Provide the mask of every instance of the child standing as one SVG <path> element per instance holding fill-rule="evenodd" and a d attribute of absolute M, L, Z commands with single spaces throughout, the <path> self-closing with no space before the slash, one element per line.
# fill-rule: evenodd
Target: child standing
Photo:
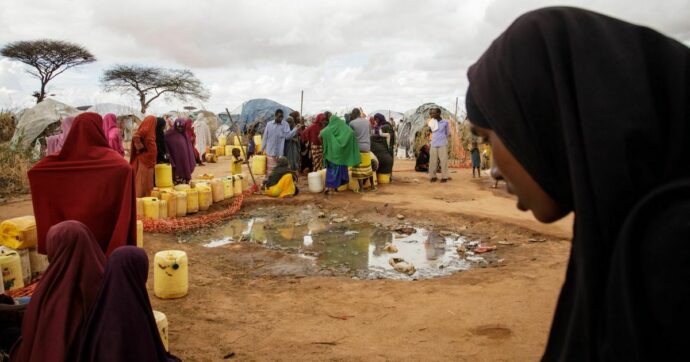
<path fill-rule="evenodd" d="M 478 146 L 478 144 L 475 140 L 473 143 L 472 141 L 472 146 L 470 151 L 471 155 L 472 170 L 473 174 L 473 179 L 475 176 L 475 168 L 477 172 L 477 177 L 481 177 L 481 167 L 480 152 Z"/>
<path fill-rule="evenodd" d="M 239 148 L 235 148 L 233 149 L 232 150 L 231 165 L 231 169 L 232 175 L 237 175 L 242 173 L 242 164 L 244 161 L 241 156 L 240 152 L 241 152 Z"/>

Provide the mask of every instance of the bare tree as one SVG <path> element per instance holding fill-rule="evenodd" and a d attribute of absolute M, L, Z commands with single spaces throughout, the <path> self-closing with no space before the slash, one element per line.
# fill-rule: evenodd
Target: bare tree
<path fill-rule="evenodd" d="M 46 98 L 46 87 L 49 81 L 66 70 L 77 66 L 93 62 L 97 59 L 88 51 L 82 46 L 62 41 L 43 39 L 42 40 L 26 41 L 19 41 L 10 43 L 0 50 L 0 54 L 4 56 L 24 63 L 36 69 L 27 70 L 27 72 L 41 81 L 41 86 L 40 91 L 33 92 L 38 104 Z"/>
<path fill-rule="evenodd" d="M 190 70 L 167 69 L 134 65 L 117 65 L 105 71 L 101 79 L 101 83 L 106 91 L 118 91 L 122 93 L 133 93 L 139 97 L 142 113 L 146 113 L 147 108 L 153 101 L 162 96 L 167 99 L 177 99 L 185 102 L 191 99 L 208 100 L 210 94 L 202 85 L 201 81 L 197 79 Z"/>

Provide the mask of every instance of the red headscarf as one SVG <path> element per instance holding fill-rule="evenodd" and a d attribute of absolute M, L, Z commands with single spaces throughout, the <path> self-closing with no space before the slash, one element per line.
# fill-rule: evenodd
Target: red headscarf
<path fill-rule="evenodd" d="M 39 252 L 46 254 L 46 233 L 51 226 L 65 220 L 77 220 L 85 224 L 94 234 L 103 251 L 108 254 L 117 247 L 128 244 L 136 245 L 136 219 L 134 177 L 132 169 L 126 161 L 115 151 L 108 146 L 103 130 L 101 117 L 96 113 L 87 112 L 77 116 L 59 154 L 47 156 L 33 167 L 28 173 L 37 228 Z"/>
<path fill-rule="evenodd" d="M 47 253 L 50 263 L 45 273 L 32 296 L 23 320 L 21 337 L 11 351 L 11 361 L 75 361 L 82 326 L 89 310 L 96 298 L 104 274 L 105 258 L 90 230 L 83 224 L 77 221 L 64 221 L 50 228 L 46 239 Z"/>
<path fill-rule="evenodd" d="M 319 135 L 324 126 L 325 120 L 326 122 L 326 117 L 324 113 L 321 113 L 317 115 L 316 119 L 313 124 L 308 127 L 302 132 L 301 137 L 302 142 L 309 142 L 316 145 L 320 145 L 323 143 L 319 139 Z"/>
<path fill-rule="evenodd" d="M 151 168 L 155 166 L 157 157 L 156 134 L 156 130 L 157 120 L 155 116 L 149 115 L 144 118 L 138 129 L 133 136 L 132 143 L 131 142 L 130 164 L 134 165 L 136 160 L 139 159 L 146 167 Z M 145 147 L 141 150 L 137 150 L 135 144 L 139 142 Z"/>

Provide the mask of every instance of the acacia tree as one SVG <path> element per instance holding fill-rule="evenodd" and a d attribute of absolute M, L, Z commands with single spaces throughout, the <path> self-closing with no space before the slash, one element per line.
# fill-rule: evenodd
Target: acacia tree
<path fill-rule="evenodd" d="M 48 82 L 68 69 L 88 63 L 94 62 L 97 59 L 86 49 L 79 45 L 63 41 L 43 39 L 42 40 L 26 41 L 19 41 L 10 43 L 0 50 L 0 54 L 11 59 L 30 65 L 33 69 L 28 69 L 27 72 L 41 81 L 41 86 L 40 91 L 35 91 L 33 95 L 39 103 L 45 99 L 46 95 L 46 87 Z"/>
<path fill-rule="evenodd" d="M 167 99 L 177 99 L 185 102 L 191 99 L 198 99 L 204 101 L 209 99 L 209 93 L 202 85 L 201 81 L 197 79 L 190 70 L 182 69 L 169 69 L 131 65 L 117 65 L 104 71 L 101 82 L 105 91 L 118 91 L 123 94 L 132 93 L 139 97 L 142 113 L 146 113 L 147 109 L 153 101 L 162 96 Z"/>

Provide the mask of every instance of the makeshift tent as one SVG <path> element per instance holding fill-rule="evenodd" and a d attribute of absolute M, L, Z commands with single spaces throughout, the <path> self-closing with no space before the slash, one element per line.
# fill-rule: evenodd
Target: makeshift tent
<path fill-rule="evenodd" d="M 449 154 L 451 158 L 462 162 L 466 162 L 466 150 L 469 136 L 464 124 L 456 122 L 452 113 L 446 109 L 433 103 L 425 103 L 415 109 L 408 110 L 403 117 L 404 121 L 398 126 L 399 147 L 408 149 L 408 152 L 416 154 L 423 145 L 427 142 L 426 135 L 429 129 L 426 122 L 430 117 L 429 110 L 436 107 L 441 108 L 441 117 L 450 121 Z"/>
<path fill-rule="evenodd" d="M 259 134 L 263 133 L 266 124 L 274 119 L 275 111 L 278 109 L 282 109 L 284 113 L 284 117 L 287 118 L 289 113 L 293 112 L 293 109 L 268 99 L 253 99 L 242 104 L 241 109 L 239 123 L 241 129 L 245 133 L 248 129 L 252 128 Z"/>
<path fill-rule="evenodd" d="M 43 138 L 47 136 L 51 136 L 54 132 L 59 132 L 59 123 L 62 118 L 69 116 L 75 116 L 81 112 L 77 109 L 55 100 L 51 98 L 47 98 L 33 107 L 22 111 L 14 134 L 11 141 L 11 145 L 27 148 L 32 146 L 39 136 Z M 44 132 L 47 128 L 49 132 Z"/>

